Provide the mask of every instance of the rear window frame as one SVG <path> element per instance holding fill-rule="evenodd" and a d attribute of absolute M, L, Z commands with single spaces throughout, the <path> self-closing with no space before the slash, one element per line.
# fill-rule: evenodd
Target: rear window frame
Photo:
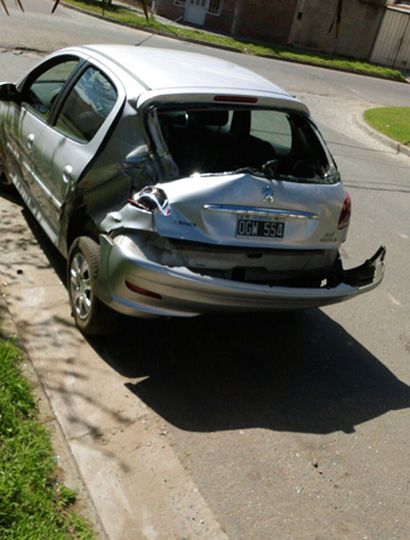
<path fill-rule="evenodd" d="M 287 107 L 280 107 L 252 104 L 254 105 L 233 103 L 232 104 L 226 103 L 221 104 L 201 102 L 173 102 L 175 103 L 157 101 L 159 102 L 151 102 L 148 107 L 144 108 L 144 125 L 151 147 L 156 155 L 161 158 L 166 153 L 173 157 L 163 136 L 161 125 L 158 114 L 163 111 L 175 111 L 188 112 L 191 110 L 207 110 L 207 109 L 228 111 L 233 110 L 243 110 L 274 111 L 300 117 L 309 127 L 316 138 L 324 153 L 328 163 L 329 169 L 329 173 L 328 177 L 332 176 L 333 180 L 320 182 L 298 179 L 300 180 L 282 180 L 315 185 L 332 185 L 342 182 L 337 165 L 326 141 L 319 129 L 310 116 L 308 112 L 297 110 Z M 156 144 L 154 138 L 158 140 L 158 133 L 153 136 L 149 119 L 149 113 L 155 111 L 157 115 L 160 139 L 162 148 L 158 149 Z M 204 172 L 199 174 L 208 175 L 226 174 L 232 171 L 222 171 L 219 173 L 212 173 Z"/>

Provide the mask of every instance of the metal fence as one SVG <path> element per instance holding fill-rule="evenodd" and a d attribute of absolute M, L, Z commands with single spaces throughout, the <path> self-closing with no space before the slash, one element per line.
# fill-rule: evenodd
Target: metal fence
<path fill-rule="evenodd" d="M 410 11 L 403 11 L 393 8 L 387 8 L 375 43 L 371 57 L 371 62 L 380 64 L 391 67 L 395 67 L 399 69 L 406 69 L 410 70 Z"/>

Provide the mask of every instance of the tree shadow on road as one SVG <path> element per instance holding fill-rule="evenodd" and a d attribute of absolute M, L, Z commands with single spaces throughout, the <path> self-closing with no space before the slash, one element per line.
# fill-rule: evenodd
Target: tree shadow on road
<path fill-rule="evenodd" d="M 317 309 L 291 314 L 218 315 L 189 320 L 153 321 L 124 321 L 124 327 L 117 335 L 100 339 L 94 345 L 104 360 L 126 377 L 144 379 L 126 385 L 136 395 L 167 421 L 181 429 L 203 432 L 259 427 L 275 430 L 311 433 L 328 433 L 340 430 L 349 433 L 354 432 L 355 426 L 392 410 L 410 407 L 410 388 L 399 380 L 377 359 L 339 325 L 321 311 Z"/>

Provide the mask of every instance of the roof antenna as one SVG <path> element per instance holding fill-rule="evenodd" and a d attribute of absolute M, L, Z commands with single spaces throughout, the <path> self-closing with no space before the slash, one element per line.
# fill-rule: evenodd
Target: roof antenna
<path fill-rule="evenodd" d="M 138 43 L 135 44 L 136 48 L 137 47 L 143 44 L 153 37 L 154 37 L 155 34 L 153 33 L 151 34 L 143 39 L 143 40 Z"/>

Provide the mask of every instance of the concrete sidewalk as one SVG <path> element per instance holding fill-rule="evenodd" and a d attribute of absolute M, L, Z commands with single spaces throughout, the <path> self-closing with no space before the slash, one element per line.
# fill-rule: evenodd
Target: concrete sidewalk
<path fill-rule="evenodd" d="M 106 539 L 107 537 L 95 507 L 84 483 L 63 432 L 50 403 L 41 380 L 38 377 L 25 349 L 24 341 L 19 334 L 18 330 L 5 301 L 7 281 L 0 288 L 0 338 L 17 340 L 17 344 L 21 347 L 28 360 L 22 363 L 23 374 L 29 381 L 32 387 L 36 404 L 39 411 L 39 422 L 45 426 L 51 434 L 53 444 L 54 456 L 57 465 L 60 480 L 68 487 L 76 491 L 76 509 L 92 528 L 98 538 Z M 2 213 L 3 205 L 0 197 L 0 213 Z"/>
<path fill-rule="evenodd" d="M 103 360 L 98 351 L 104 350 L 104 339 L 87 342 L 73 324 L 64 283 L 64 262 L 23 206 L 19 198 L 0 197 L 0 291 L 5 313 L 5 303 L 17 329 L 19 340 L 28 355 L 29 367 L 39 391 L 39 398 L 55 437 L 56 453 L 66 456 L 61 461 L 69 484 L 79 489 L 90 520 L 99 536 L 114 540 L 165 539 L 193 538 L 223 540 L 226 536 L 185 469 L 175 455 L 162 419 L 137 398 L 128 387 L 136 382 L 135 378 L 123 376 L 119 367 L 111 365 L 106 354 Z M 13 324 L 8 322 L 8 331 L 14 332 Z"/>

